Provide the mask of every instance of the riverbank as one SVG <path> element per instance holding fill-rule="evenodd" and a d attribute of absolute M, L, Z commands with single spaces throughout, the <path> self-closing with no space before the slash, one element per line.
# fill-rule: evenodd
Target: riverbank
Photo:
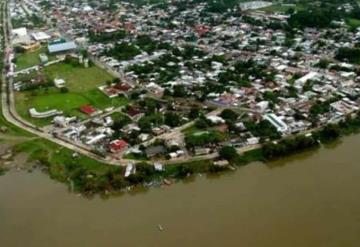
<path fill-rule="evenodd" d="M 110 166 L 91 159 L 59 146 L 49 141 L 38 138 L 25 140 L 17 143 L 13 145 L 12 150 L 13 154 L 26 153 L 28 158 L 27 161 L 41 166 L 41 169 L 47 172 L 51 178 L 67 184 L 72 191 L 86 195 L 103 194 L 115 194 L 122 191 L 127 190 L 134 186 L 149 187 L 164 184 L 170 184 L 197 174 L 215 174 L 231 170 L 236 170 L 236 167 L 243 166 L 255 161 L 266 162 L 281 158 L 310 149 L 316 149 L 320 147 L 322 143 L 327 143 L 335 140 L 345 135 L 356 133 L 360 128 L 360 114 L 353 118 L 348 118 L 347 120 L 336 125 L 328 125 L 319 130 L 315 131 L 311 134 L 285 138 L 274 142 L 265 143 L 262 148 L 246 152 L 241 155 L 237 155 L 232 157 L 227 157 L 229 164 L 225 166 L 215 166 L 213 160 L 204 160 L 164 166 L 164 171 L 156 171 L 152 165 L 145 162 L 136 163 L 136 173 L 126 178 L 123 175 L 125 172 L 123 167 Z"/>

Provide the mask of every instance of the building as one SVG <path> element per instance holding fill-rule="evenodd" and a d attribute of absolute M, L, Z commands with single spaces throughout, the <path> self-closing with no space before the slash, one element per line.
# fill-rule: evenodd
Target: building
<path fill-rule="evenodd" d="M 279 117 L 274 114 L 271 113 L 264 116 L 264 119 L 268 120 L 277 130 L 278 132 L 282 133 L 286 133 L 288 131 L 288 127 L 287 124 L 282 121 Z"/>
<path fill-rule="evenodd" d="M 29 108 L 29 113 L 31 117 L 40 119 L 42 118 L 46 118 L 62 114 L 62 112 L 54 109 L 53 110 L 49 110 L 44 112 L 38 112 L 35 108 L 31 108 L 30 110 Z"/>
<path fill-rule="evenodd" d="M 109 148 L 112 153 L 116 153 L 124 151 L 128 146 L 128 143 L 126 141 L 122 140 L 115 140 L 111 142 L 110 143 Z"/>
<path fill-rule="evenodd" d="M 84 105 L 80 107 L 80 111 L 88 115 L 92 115 L 96 113 L 96 109 L 93 107 L 89 105 Z"/>
<path fill-rule="evenodd" d="M 12 34 L 15 36 L 24 36 L 28 35 L 27 30 L 25 27 L 21 27 L 21 28 L 14 29 L 12 30 Z"/>
<path fill-rule="evenodd" d="M 64 53 L 73 52 L 77 47 L 75 43 L 76 42 L 71 41 L 70 42 L 66 42 L 58 43 L 57 42 L 53 43 L 49 43 L 48 45 L 48 49 L 49 53 L 53 54 L 58 53 Z"/>
<path fill-rule="evenodd" d="M 52 37 L 44 32 L 35 32 L 31 34 L 32 37 L 35 41 L 42 42 L 49 40 Z"/>
<path fill-rule="evenodd" d="M 156 156 L 165 154 L 166 150 L 164 146 L 160 145 L 156 145 L 158 146 L 153 146 L 146 148 L 145 152 L 148 158 L 151 158 Z"/>
<path fill-rule="evenodd" d="M 55 86 L 58 88 L 66 87 L 65 86 L 65 80 L 64 80 L 60 78 L 55 78 L 54 81 Z"/>

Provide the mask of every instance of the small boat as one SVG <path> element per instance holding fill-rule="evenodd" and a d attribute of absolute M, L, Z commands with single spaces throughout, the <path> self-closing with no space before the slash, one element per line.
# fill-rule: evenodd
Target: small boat
<path fill-rule="evenodd" d="M 163 226 L 159 224 L 158 227 L 159 231 L 163 231 L 165 229 L 162 227 Z"/>
<path fill-rule="evenodd" d="M 171 185 L 172 184 L 170 180 L 166 179 L 163 180 L 163 181 L 165 185 Z"/>

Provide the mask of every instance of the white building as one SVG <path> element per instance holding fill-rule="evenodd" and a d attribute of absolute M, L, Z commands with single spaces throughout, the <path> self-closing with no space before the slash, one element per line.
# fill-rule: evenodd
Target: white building
<path fill-rule="evenodd" d="M 272 113 L 264 116 L 264 119 L 268 120 L 277 130 L 278 132 L 282 133 L 286 133 L 288 130 L 289 129 L 286 123 L 283 122 L 279 117 Z"/>

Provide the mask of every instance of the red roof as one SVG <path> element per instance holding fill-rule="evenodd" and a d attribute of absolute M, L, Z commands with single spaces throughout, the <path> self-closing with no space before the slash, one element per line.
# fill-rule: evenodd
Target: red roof
<path fill-rule="evenodd" d="M 121 91 L 125 91 L 125 92 L 129 91 L 130 88 L 131 90 L 131 85 L 130 85 L 126 83 L 119 83 L 117 84 L 113 87 Z"/>
<path fill-rule="evenodd" d="M 124 29 L 128 32 L 134 29 L 134 26 L 132 22 L 125 22 L 124 25 Z"/>
<path fill-rule="evenodd" d="M 127 114 L 131 116 L 132 117 L 137 115 L 141 113 L 140 109 L 139 109 L 135 107 L 129 107 L 128 112 L 127 110 Z"/>
<path fill-rule="evenodd" d="M 86 114 L 90 115 L 96 112 L 96 109 L 93 107 L 89 105 L 84 105 L 80 107 L 80 111 Z"/>
<path fill-rule="evenodd" d="M 120 151 L 127 147 L 128 145 L 128 143 L 126 141 L 122 140 L 115 140 L 110 143 L 110 148 L 111 152 L 115 152 Z"/>
<path fill-rule="evenodd" d="M 199 24 L 201 25 L 196 25 L 195 28 L 195 30 L 199 36 L 202 36 L 211 30 L 210 29 L 208 26 L 203 25 Z"/>

